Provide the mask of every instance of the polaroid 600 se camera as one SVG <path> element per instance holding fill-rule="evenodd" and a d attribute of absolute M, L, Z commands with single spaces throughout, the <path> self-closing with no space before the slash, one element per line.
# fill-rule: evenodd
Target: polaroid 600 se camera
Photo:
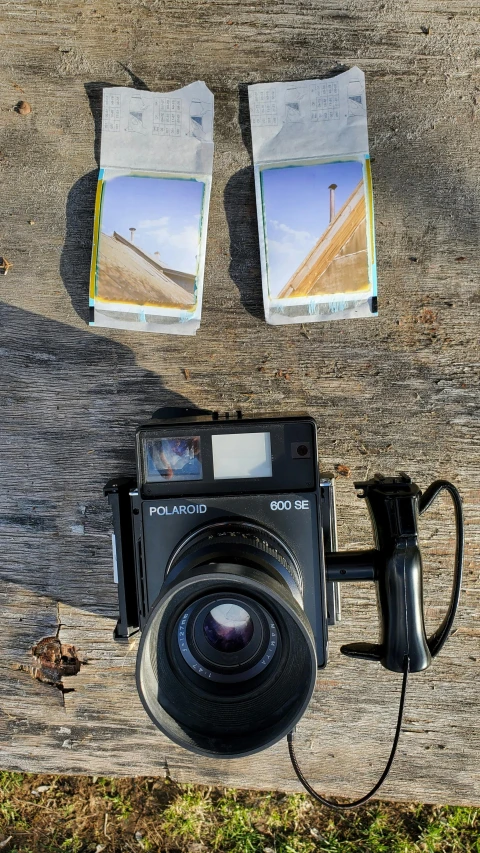
<path fill-rule="evenodd" d="M 376 477 L 355 485 L 369 504 L 377 547 L 366 551 L 336 552 L 335 519 L 332 479 L 319 476 L 316 423 L 309 416 L 254 418 L 185 412 L 183 417 L 159 409 L 151 421 L 137 429 L 137 481 L 118 477 L 105 487 L 113 513 L 120 614 L 116 634 L 120 639 L 142 630 L 137 661 L 137 684 L 142 703 L 155 724 L 176 743 L 199 754 L 224 758 L 244 756 L 262 750 L 290 733 L 308 706 L 319 668 L 326 666 L 328 629 L 339 617 L 338 580 L 376 580 L 382 627 L 381 643 L 353 643 L 341 649 L 351 656 L 377 661 L 396 672 L 424 670 L 447 638 L 456 608 L 461 575 L 460 504 L 456 504 L 458 560 L 450 608 L 442 625 L 430 640 L 426 638 L 423 618 L 421 558 L 417 538 L 417 517 L 448 484 L 439 480 L 423 493 L 405 474 L 395 478 Z"/>

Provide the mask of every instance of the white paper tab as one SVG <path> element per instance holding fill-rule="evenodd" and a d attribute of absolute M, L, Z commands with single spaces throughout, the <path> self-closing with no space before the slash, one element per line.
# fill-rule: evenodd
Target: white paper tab
<path fill-rule="evenodd" d="M 211 174 L 213 161 L 213 95 L 203 81 L 197 81 L 181 89 L 166 93 L 152 92 L 123 87 L 107 88 L 103 90 L 102 128 L 100 162 L 101 167 L 136 169 L 147 171 L 177 172 L 196 174 Z"/>
<path fill-rule="evenodd" d="M 368 152 L 368 137 L 364 74 L 359 68 L 355 67 L 335 77 L 286 83 L 255 84 L 248 87 L 252 134 L 253 157 L 256 163 L 290 160 L 361 154 Z"/>

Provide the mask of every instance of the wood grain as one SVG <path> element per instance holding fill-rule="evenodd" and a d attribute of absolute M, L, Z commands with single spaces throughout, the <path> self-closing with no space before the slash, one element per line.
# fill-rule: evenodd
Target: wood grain
<path fill-rule="evenodd" d="M 116 774 L 165 774 L 184 781 L 298 790 L 284 743 L 246 761 L 217 762 L 191 756 L 160 736 L 141 709 L 133 678 L 136 643 L 120 646 L 111 639 L 117 606 L 110 551 L 111 522 L 101 489 L 108 477 L 132 471 L 134 427 L 158 406 L 181 404 L 250 411 L 309 410 L 319 421 L 322 468 L 348 465 L 352 478 L 337 478 L 340 546 L 368 548 L 372 537 L 364 505 L 355 499 L 352 480 L 405 470 L 423 487 L 438 476 L 453 479 L 464 495 L 466 520 L 466 564 L 460 611 L 453 636 L 429 671 L 411 678 L 398 757 L 380 796 L 401 800 L 480 804 L 479 657 L 480 586 L 478 269 L 480 206 L 478 153 L 480 4 L 471 0 L 388 0 L 269 0 L 198 2 L 191 0 L 88 0 L 84 3 L 0 1 L 0 161 L 2 196 L 0 251 L 13 265 L 1 285 L 1 505 L 0 765 L 32 771 Z M 366 72 L 378 253 L 379 319 L 272 328 L 262 320 L 260 274 L 246 96 L 246 83 L 318 77 L 356 63 Z M 102 85 L 145 85 L 154 90 L 171 89 L 202 78 L 215 93 L 215 157 L 202 326 L 196 338 L 188 339 L 87 328 L 88 283 Z M 399 697 L 400 678 L 373 665 L 339 658 L 343 642 L 376 639 L 375 591 L 365 584 L 343 590 L 343 623 L 331 632 L 330 661 L 298 732 L 298 753 L 308 777 L 327 795 L 360 796 L 376 781 L 390 749 Z M 422 524 L 426 571 L 426 608 L 429 630 L 439 622 L 446 605 L 453 553 L 451 508 L 441 500 Z M 78 675 L 64 679 L 67 693 L 31 678 L 31 648 L 43 637 L 54 635 L 60 623 L 60 642 L 74 645 L 83 664 Z M 20 98 L 28 101 L 33 111 L 24 117 L 13 110 Z"/>

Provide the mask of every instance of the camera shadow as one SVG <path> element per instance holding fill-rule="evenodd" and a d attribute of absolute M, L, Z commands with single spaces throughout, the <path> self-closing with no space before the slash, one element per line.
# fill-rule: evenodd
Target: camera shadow
<path fill-rule="evenodd" d="M 0 398 L 3 424 L 1 491 L 3 498 L 0 516 L 1 578 L 38 594 L 83 609 L 115 618 L 118 610 L 116 586 L 113 581 L 111 543 L 112 518 L 103 490 L 106 481 L 118 475 L 135 476 L 134 436 L 136 427 L 157 409 L 196 409 L 195 405 L 183 395 L 166 388 L 160 377 L 138 365 L 130 348 L 92 330 L 81 330 L 8 305 L 1 305 L 2 325 L 0 332 L 0 348 L 5 360 Z"/>

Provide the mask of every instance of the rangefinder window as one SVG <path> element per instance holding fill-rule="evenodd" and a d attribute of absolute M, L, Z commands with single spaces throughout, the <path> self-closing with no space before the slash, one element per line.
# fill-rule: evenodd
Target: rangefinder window
<path fill-rule="evenodd" d="M 229 479 L 262 478 L 272 477 L 272 461 L 270 432 L 265 432 L 240 433 L 212 435 L 212 445 L 214 476 L 214 480 Z"/>
<path fill-rule="evenodd" d="M 145 439 L 144 452 L 146 475 L 146 482 L 164 482 L 201 480 L 203 475 L 200 442 L 200 436 L 174 437 Z"/>

